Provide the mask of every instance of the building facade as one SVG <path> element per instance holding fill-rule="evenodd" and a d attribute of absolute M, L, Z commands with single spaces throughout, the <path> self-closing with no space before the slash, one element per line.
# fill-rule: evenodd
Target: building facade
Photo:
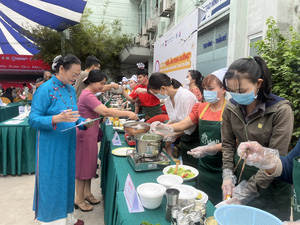
<path fill-rule="evenodd" d="M 175 28 L 178 23 L 185 18 L 198 7 L 200 7 L 206 10 L 205 16 L 202 21 L 199 21 L 198 32 L 196 67 L 204 76 L 219 68 L 226 67 L 238 58 L 252 56 L 257 54 L 255 49 L 250 47 L 250 43 L 253 43 L 264 38 L 267 29 L 266 22 L 267 18 L 272 16 L 277 22 L 280 29 L 284 32 L 289 26 L 293 26 L 299 30 L 300 4 L 299 0 L 188 0 L 117 0 L 107 4 L 104 18 L 109 19 L 121 18 L 123 32 L 129 34 L 133 34 L 133 43 L 124 47 L 120 54 L 120 58 L 124 68 L 133 68 L 136 63 L 141 61 L 145 63 L 148 68 L 150 75 L 153 71 L 153 59 L 154 43 L 170 30 Z M 100 13 L 103 7 L 97 0 L 88 0 L 88 6 L 98 12 L 92 14 L 91 19 L 96 22 L 99 20 Z"/>

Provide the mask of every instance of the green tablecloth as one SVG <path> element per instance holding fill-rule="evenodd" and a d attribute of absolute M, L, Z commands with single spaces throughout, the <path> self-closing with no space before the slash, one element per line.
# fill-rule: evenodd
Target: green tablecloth
<path fill-rule="evenodd" d="M 23 173 L 31 173 L 35 172 L 35 158 L 36 130 L 28 126 L 28 118 L 25 118 L 23 122 L 19 124 L 9 125 L 0 122 L 0 174 L 6 175 L 9 174 L 16 175 L 16 174 L 20 175 Z"/>
<path fill-rule="evenodd" d="M 10 103 L 6 106 L 5 107 L 1 106 L 0 111 L 0 123 L 6 120 L 10 119 L 19 115 L 19 106 L 21 106 L 22 105 L 18 102 L 13 102 L 15 103 Z"/>
<path fill-rule="evenodd" d="M 158 176 L 162 175 L 162 171 L 160 170 L 137 172 L 132 168 L 126 157 L 120 157 L 112 155 L 111 151 L 116 148 L 129 146 L 125 141 L 124 134 L 119 134 L 123 146 L 113 146 L 111 141 L 113 137 L 114 133 L 111 125 L 106 125 L 102 124 L 102 128 L 104 135 L 101 144 L 99 158 L 101 161 L 101 185 L 102 191 L 105 201 L 104 205 L 105 211 L 104 219 L 106 224 L 122 224 L 125 219 L 127 224 L 137 224 L 143 220 L 134 222 L 136 223 L 130 223 L 131 219 L 137 217 L 142 218 L 157 218 L 160 222 L 162 224 L 166 222 L 164 218 L 165 208 L 165 199 L 161 207 L 163 208 L 162 213 L 159 217 L 156 213 L 157 210 L 146 210 L 145 212 L 136 214 L 129 214 L 129 212 L 124 198 L 119 193 L 123 194 L 124 186 L 128 173 L 129 173 L 135 186 L 136 187 L 143 183 L 150 182 L 155 182 Z M 213 213 L 214 208 L 212 205 L 211 210 L 209 215 Z M 194 186 L 195 181 L 187 183 Z M 173 161 L 172 164 L 176 164 Z"/>

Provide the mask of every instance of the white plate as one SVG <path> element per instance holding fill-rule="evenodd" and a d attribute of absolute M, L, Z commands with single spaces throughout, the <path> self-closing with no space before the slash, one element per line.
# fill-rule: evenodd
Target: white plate
<path fill-rule="evenodd" d="M 130 147 L 120 147 L 122 148 L 117 148 L 113 150 L 112 149 L 112 154 L 116 156 L 126 156 L 127 149 L 128 150 L 132 150 L 136 148 Z"/>
<path fill-rule="evenodd" d="M 190 171 L 195 174 L 195 176 L 191 178 L 183 178 L 183 181 L 188 181 L 193 179 L 198 176 L 199 173 L 197 169 L 193 167 L 185 165 L 180 165 L 179 164 L 178 169 L 184 167 L 186 169 L 192 170 Z M 171 165 L 166 167 L 163 169 L 163 174 L 168 174 L 167 172 L 171 167 L 175 168 L 177 166 L 175 165 Z"/>
<path fill-rule="evenodd" d="M 125 132 L 124 128 L 122 127 L 113 127 L 113 130 L 119 132 Z"/>
<path fill-rule="evenodd" d="M 195 199 L 196 202 L 201 202 L 206 203 L 208 200 L 208 195 L 204 192 L 200 190 L 196 189 L 196 190 L 198 194 L 201 193 L 202 197 L 202 199 L 197 200 L 199 199 Z"/>

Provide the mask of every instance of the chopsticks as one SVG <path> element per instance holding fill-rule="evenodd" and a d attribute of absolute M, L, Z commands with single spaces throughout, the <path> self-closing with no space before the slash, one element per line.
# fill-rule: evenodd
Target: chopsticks
<path fill-rule="evenodd" d="M 235 173 L 235 170 L 236 172 L 238 166 L 243 158 L 245 157 L 242 167 L 239 178 L 237 183 L 240 183 L 240 180 L 244 170 L 246 163 L 248 155 L 249 153 L 247 148 L 246 151 L 242 154 L 244 155 L 241 155 L 235 168 L 234 169 L 233 173 Z"/>

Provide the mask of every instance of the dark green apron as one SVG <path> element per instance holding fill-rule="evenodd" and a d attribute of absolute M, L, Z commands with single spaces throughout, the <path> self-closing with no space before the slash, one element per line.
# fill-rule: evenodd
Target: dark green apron
<path fill-rule="evenodd" d="M 221 187 L 222 183 L 222 153 L 220 152 L 215 155 L 211 156 L 208 155 L 200 159 L 199 158 L 198 166 L 199 174 L 197 178 L 197 188 L 203 191 L 208 194 L 210 201 L 215 205 L 222 201 L 222 191 Z M 209 108 L 210 104 L 208 104 L 201 113 L 199 117 L 199 132 L 200 146 L 204 146 L 213 143 L 217 144 L 221 143 L 221 128 L 222 114 L 220 120 L 221 121 L 210 121 L 201 119 L 205 112 Z"/>
<path fill-rule="evenodd" d="M 291 185 L 287 183 L 274 179 L 267 189 L 261 189 L 260 194 L 259 192 L 259 197 L 255 198 L 246 205 L 251 206 L 261 209 L 270 213 L 274 215 L 283 221 L 290 221 L 291 205 Z M 248 166 L 246 165 L 242 174 L 241 181 L 246 180 L 248 181 L 258 170 L 258 169 L 252 166 Z M 236 172 L 236 176 L 239 177 L 240 173 L 244 160 L 241 160 Z M 235 153 L 234 164 L 236 165 L 239 159 L 238 153 Z"/>
<path fill-rule="evenodd" d="M 188 135 L 189 134 L 183 134 L 185 135 L 181 136 L 180 143 L 180 150 L 182 158 L 183 164 L 186 165 L 193 166 L 191 167 L 197 168 L 198 163 L 198 159 L 193 157 L 193 156 L 187 154 L 187 151 L 199 146 L 199 135 L 198 124 L 195 130 L 192 134 Z"/>
<path fill-rule="evenodd" d="M 147 120 L 155 116 L 156 115 L 162 114 L 161 108 L 159 103 L 158 105 L 149 107 L 145 106 L 142 106 L 142 111 L 144 115 L 145 113 L 145 116 L 146 120 Z"/>
<path fill-rule="evenodd" d="M 293 220 L 295 221 L 300 219 L 300 184 L 299 180 L 300 174 L 300 163 L 298 160 L 300 157 L 295 157 L 293 161 L 293 204 L 292 202 L 293 210 Z"/>

